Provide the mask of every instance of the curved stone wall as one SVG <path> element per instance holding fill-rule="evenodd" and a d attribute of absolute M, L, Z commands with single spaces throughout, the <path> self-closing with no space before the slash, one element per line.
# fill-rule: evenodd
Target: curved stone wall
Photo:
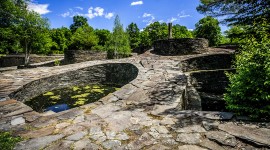
<path fill-rule="evenodd" d="M 62 88 L 76 85 L 84 83 L 97 84 L 111 84 L 119 86 L 123 86 L 136 78 L 138 74 L 138 68 L 132 64 L 126 63 L 111 63 L 109 64 L 105 64 L 97 65 L 73 71 L 67 72 L 62 74 L 51 76 L 47 78 L 43 78 L 29 83 L 25 85 L 17 91 L 10 94 L 9 97 L 23 102 L 28 99 L 30 99 L 43 93 L 50 90 Z"/>
<path fill-rule="evenodd" d="M 209 54 L 211 55 L 207 55 L 190 58 L 185 60 L 181 62 L 181 66 L 180 66 L 184 72 L 194 71 L 201 70 L 208 70 L 223 69 L 227 69 L 231 68 L 233 60 L 234 60 L 234 54 Z"/>
<path fill-rule="evenodd" d="M 66 64 L 73 63 L 77 63 L 87 61 L 98 60 L 102 60 L 107 59 L 107 54 L 106 52 L 102 52 L 86 50 L 67 50 L 66 52 L 65 50 L 64 63 Z"/>
<path fill-rule="evenodd" d="M 182 39 L 177 39 L 159 40 L 155 41 L 153 44 L 154 49 L 154 53 L 162 55 L 170 56 L 179 55 L 183 55 L 190 54 L 199 53 L 207 51 L 208 45 L 208 41 L 207 39 L 199 38 L 194 39 L 192 38 L 180 38 Z"/>

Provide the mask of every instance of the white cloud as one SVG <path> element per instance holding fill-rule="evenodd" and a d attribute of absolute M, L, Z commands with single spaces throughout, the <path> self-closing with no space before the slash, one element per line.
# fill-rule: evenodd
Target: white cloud
<path fill-rule="evenodd" d="M 186 14 L 185 11 L 181 11 L 177 16 L 180 18 L 192 17 L 191 16 L 191 15 Z"/>
<path fill-rule="evenodd" d="M 144 18 L 152 16 L 152 14 L 144 13 L 142 17 Z"/>
<path fill-rule="evenodd" d="M 87 12 L 88 13 L 83 13 L 85 14 L 81 13 L 75 11 L 74 13 L 73 9 L 69 9 L 69 11 L 60 15 L 63 17 L 72 17 L 76 15 L 84 16 L 89 18 L 92 19 L 96 17 L 103 17 L 107 19 L 111 19 L 114 15 L 114 13 L 110 12 L 106 13 L 104 8 L 98 7 L 92 8 L 94 7 L 90 7 Z M 77 9 L 83 10 L 83 8 L 79 7 L 74 7 Z"/>
<path fill-rule="evenodd" d="M 164 20 L 160 20 L 157 22 L 161 23 L 164 23 Z"/>
<path fill-rule="evenodd" d="M 60 15 L 65 18 L 66 17 L 70 16 L 70 12 L 67 12 Z"/>
<path fill-rule="evenodd" d="M 188 31 L 194 31 L 194 29 L 188 29 Z"/>
<path fill-rule="evenodd" d="M 190 15 L 182 15 L 178 14 L 179 19 L 180 18 L 183 18 L 190 17 Z"/>
<path fill-rule="evenodd" d="M 75 9 L 83 10 L 83 8 L 78 6 L 74 8 L 77 8 Z"/>
<path fill-rule="evenodd" d="M 132 6 L 138 5 L 142 5 L 143 3 L 143 1 L 134 1 L 136 2 L 132 2 L 131 5 Z"/>
<path fill-rule="evenodd" d="M 154 15 L 148 13 L 144 13 L 142 17 L 146 19 L 143 20 L 143 22 L 147 23 L 147 25 L 151 24 L 151 22 L 152 24 L 155 19 Z"/>
<path fill-rule="evenodd" d="M 83 16 L 85 15 L 75 11 L 74 13 L 73 9 L 69 9 L 69 11 L 62 14 L 60 15 L 65 18 L 66 17 L 73 17 L 77 15 L 82 16 Z"/>
<path fill-rule="evenodd" d="M 100 16 L 100 17 L 104 15 L 104 9 L 100 7 L 96 7 L 96 8 L 91 7 L 88 9 L 88 13 L 84 15 L 90 18 L 91 19 L 92 19 L 96 17 Z"/>
<path fill-rule="evenodd" d="M 107 13 L 105 16 L 105 18 L 110 19 L 114 16 L 114 13 Z"/>
<path fill-rule="evenodd" d="M 94 9 L 95 11 L 94 15 L 97 16 L 103 16 L 104 10 L 104 9 L 100 7 L 97 7 Z"/>
<path fill-rule="evenodd" d="M 172 18 L 167 21 L 170 22 L 171 22 L 171 23 L 178 20 L 177 18 L 172 17 Z"/>
<path fill-rule="evenodd" d="M 30 2 L 31 3 L 29 3 L 27 8 L 29 9 L 27 10 L 31 10 L 36 12 L 40 14 L 41 15 L 43 15 L 52 12 L 49 10 L 48 9 L 49 4 L 38 4 Z"/>

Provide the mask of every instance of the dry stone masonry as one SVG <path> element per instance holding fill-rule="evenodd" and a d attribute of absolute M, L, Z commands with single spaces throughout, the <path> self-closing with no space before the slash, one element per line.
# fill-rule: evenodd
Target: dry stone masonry
<path fill-rule="evenodd" d="M 0 131 L 13 131 L 13 134 L 21 136 L 26 139 L 16 145 L 15 150 L 32 149 L 32 150 L 41 149 L 49 150 L 70 149 L 78 150 L 87 149 L 115 149 L 119 150 L 140 149 L 176 149 L 184 150 L 189 149 L 196 150 L 213 149 L 211 150 L 228 149 L 270 149 L 270 130 L 269 123 L 259 123 L 242 121 L 238 121 L 232 113 L 216 111 L 201 111 L 201 101 L 195 101 L 196 96 L 200 96 L 199 90 L 195 85 L 195 79 L 187 69 L 183 67 L 183 63 L 200 56 L 205 57 L 216 54 L 231 54 L 227 49 L 210 49 L 205 53 L 195 55 L 175 56 L 162 56 L 153 54 L 148 51 L 144 54 L 128 58 L 115 60 L 90 61 L 62 66 L 48 67 L 43 67 L 28 69 L 5 71 L 0 73 Z M 56 87 L 66 80 L 68 81 L 77 82 L 76 75 L 83 80 L 97 80 L 96 76 L 100 77 L 100 81 L 112 81 L 121 83 L 123 85 L 121 89 L 104 97 L 96 102 L 58 113 L 37 113 L 23 103 L 24 99 L 36 94 L 43 88 L 47 88 L 51 89 L 54 83 Z M 184 110 L 190 107 L 192 100 L 195 104 L 194 109 Z M 110 68 L 114 68 L 120 74 L 116 74 Z M 113 72 L 109 76 L 107 71 Z M 118 79 L 125 79 L 122 83 Z M 113 66 L 121 66 L 115 68 Z"/>

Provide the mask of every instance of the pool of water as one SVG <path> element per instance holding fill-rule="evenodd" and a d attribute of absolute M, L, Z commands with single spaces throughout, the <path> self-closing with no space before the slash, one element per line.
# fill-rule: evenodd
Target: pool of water
<path fill-rule="evenodd" d="M 77 85 L 79 86 L 74 86 L 60 89 L 56 89 L 51 91 L 46 92 L 32 99 L 25 101 L 25 104 L 29 106 L 34 110 L 38 112 L 43 112 L 50 111 L 59 112 L 87 104 L 94 102 L 119 89 L 120 88 L 115 86 L 109 85 Z"/>

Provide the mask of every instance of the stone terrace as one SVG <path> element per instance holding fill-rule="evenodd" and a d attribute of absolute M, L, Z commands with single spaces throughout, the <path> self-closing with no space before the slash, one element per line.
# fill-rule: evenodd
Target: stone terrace
<path fill-rule="evenodd" d="M 182 70 L 181 65 L 181 61 L 194 57 L 194 55 L 176 56 L 162 56 L 154 55 L 148 51 L 144 54 L 124 59 L 115 60 L 91 61 L 63 66 L 5 71 L 0 73 L 0 97 L 2 98 L 0 102 L 0 131 L 13 131 L 14 135 L 19 135 L 25 139 L 16 145 L 15 149 L 57 149 L 73 149 L 77 150 L 86 149 L 182 149 L 188 150 L 205 149 L 270 149 L 270 130 L 269 123 L 257 123 L 237 121 L 232 113 L 220 112 L 208 112 L 202 111 L 182 110 L 184 103 L 186 86 L 188 81 L 186 75 Z M 130 63 L 136 66 L 139 70 L 137 78 L 117 91 L 99 100 L 99 101 L 66 111 L 58 113 L 37 113 L 23 103 L 9 98 L 11 93 L 21 88 L 26 84 L 39 79 L 100 64 L 105 64 L 108 63 Z M 210 54 L 221 53 L 229 53 L 229 51 L 217 49 L 210 49 L 207 53 L 201 54 L 197 54 L 196 57 Z"/>

